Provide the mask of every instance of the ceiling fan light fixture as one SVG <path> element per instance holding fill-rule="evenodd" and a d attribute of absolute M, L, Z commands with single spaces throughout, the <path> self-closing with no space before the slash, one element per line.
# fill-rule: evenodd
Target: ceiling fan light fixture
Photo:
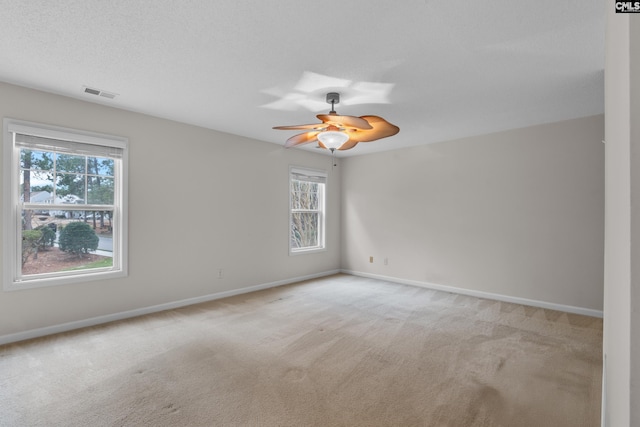
<path fill-rule="evenodd" d="M 325 131 L 321 132 L 317 135 L 317 139 L 325 145 L 329 149 L 337 149 L 342 146 L 345 142 L 349 140 L 349 136 L 343 132 L 330 130 L 332 131 Z"/>

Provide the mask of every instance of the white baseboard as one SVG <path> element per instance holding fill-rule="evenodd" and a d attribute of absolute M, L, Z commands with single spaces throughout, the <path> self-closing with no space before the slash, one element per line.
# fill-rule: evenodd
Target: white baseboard
<path fill-rule="evenodd" d="M 287 279 L 211 294 L 132 310 L 76 321 L 29 330 L 0 336 L 0 345 L 44 336 L 73 330 L 85 327 L 93 326 L 110 322 L 177 308 L 252 292 L 285 285 L 298 282 L 327 276 L 340 273 L 340 270 L 332 270 L 315 274 Z"/>
<path fill-rule="evenodd" d="M 598 310 L 553 303 L 505 295 L 472 290 L 450 286 L 442 285 L 419 281 L 354 271 L 342 269 L 341 272 L 347 274 L 380 280 L 420 287 L 476 297 L 525 305 L 535 307 L 600 318 L 603 318 L 603 312 Z"/>

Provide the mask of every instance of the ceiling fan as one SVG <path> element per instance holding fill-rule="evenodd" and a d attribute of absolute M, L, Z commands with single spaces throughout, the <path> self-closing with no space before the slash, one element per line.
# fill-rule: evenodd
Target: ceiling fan
<path fill-rule="evenodd" d="M 273 129 L 284 130 L 308 130 L 303 133 L 295 135 L 286 141 L 285 146 L 287 148 L 305 144 L 316 141 L 321 148 L 329 149 L 332 153 L 336 150 L 347 150 L 353 148 L 360 142 L 369 142 L 394 135 L 399 132 L 399 128 L 378 116 L 368 115 L 359 117 L 338 115 L 333 107 L 341 101 L 339 93 L 331 92 L 326 95 L 326 102 L 331 104 L 331 111 L 327 114 L 320 114 L 316 116 L 323 123 L 273 127 Z"/>

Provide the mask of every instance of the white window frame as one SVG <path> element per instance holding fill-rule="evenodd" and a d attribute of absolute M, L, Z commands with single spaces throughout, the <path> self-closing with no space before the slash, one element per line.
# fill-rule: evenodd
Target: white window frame
<path fill-rule="evenodd" d="M 128 139 L 121 137 L 49 125 L 8 118 L 4 118 L 3 123 L 3 270 L 2 278 L 4 291 L 10 291 L 124 277 L 128 276 L 128 211 L 127 207 L 128 193 Z M 35 206 L 21 202 L 19 194 L 20 149 L 15 142 L 14 134 L 22 134 L 88 145 L 114 148 L 121 152 L 120 157 L 114 164 L 115 187 L 114 192 L 113 217 L 114 224 L 113 235 L 113 266 L 101 268 L 33 275 L 21 277 L 21 242 L 22 238 L 21 213 L 23 208 L 31 208 Z M 87 207 L 94 209 L 99 205 L 65 205 L 64 210 L 83 210 Z"/>
<path fill-rule="evenodd" d="M 289 255 L 309 254 L 317 252 L 326 251 L 326 191 L 328 176 L 327 171 L 310 169 L 305 167 L 293 166 L 289 166 L 288 190 L 289 194 L 289 216 L 288 229 Z M 300 212 L 300 210 L 294 210 L 292 205 L 291 188 L 293 179 L 314 182 L 321 184 L 319 190 L 318 211 L 313 211 L 318 213 L 318 246 L 298 248 L 293 247 L 291 243 L 292 217 L 294 212 Z"/>

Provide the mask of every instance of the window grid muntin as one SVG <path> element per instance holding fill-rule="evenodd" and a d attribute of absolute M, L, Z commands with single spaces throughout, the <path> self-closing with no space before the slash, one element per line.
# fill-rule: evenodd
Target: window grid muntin
<path fill-rule="evenodd" d="M 72 155 L 54 150 L 49 151 L 37 150 L 33 150 L 23 147 L 19 147 L 20 177 L 18 184 L 19 188 L 19 192 L 23 192 L 24 180 L 23 172 L 27 171 L 37 174 L 49 174 L 53 177 L 50 181 L 52 188 L 52 199 L 56 200 L 58 193 L 63 192 L 58 190 L 61 181 L 60 177 L 73 175 L 82 176 L 82 191 L 81 199 L 88 205 L 91 178 L 106 179 L 112 179 L 114 182 L 113 186 L 114 192 L 112 199 L 115 199 L 115 190 L 117 182 L 116 173 L 116 166 L 118 163 L 118 159 L 104 157 L 102 156 L 93 156 L 88 154 Z M 23 160 L 23 152 L 26 151 L 52 154 L 52 169 L 28 168 L 24 167 Z M 77 171 L 61 170 L 58 166 L 60 156 L 70 157 L 83 158 L 84 162 L 83 171 Z M 112 164 L 113 174 L 90 173 L 89 159 L 93 159 L 105 161 L 110 161 Z"/>

